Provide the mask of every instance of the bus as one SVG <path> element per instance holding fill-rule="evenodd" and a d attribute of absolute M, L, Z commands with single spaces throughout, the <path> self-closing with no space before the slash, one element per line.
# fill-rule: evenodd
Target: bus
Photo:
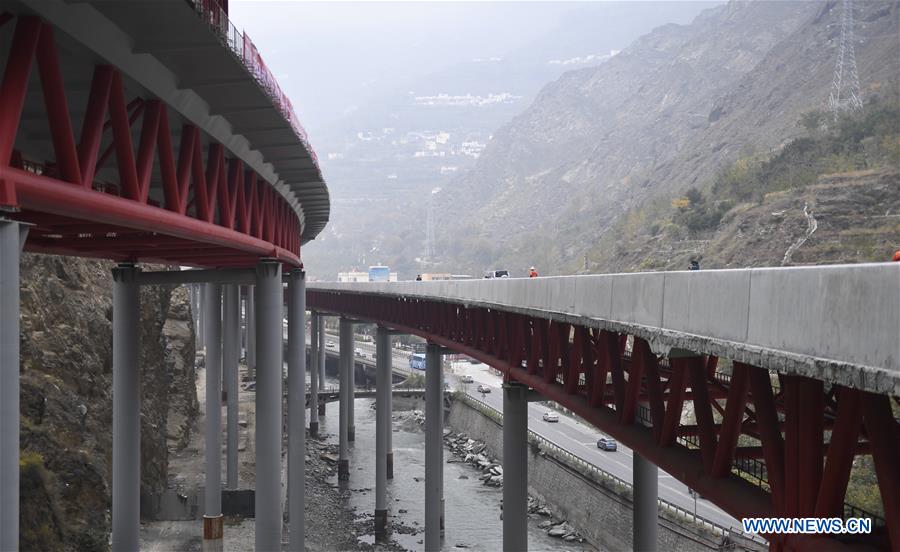
<path fill-rule="evenodd" d="M 410 356 L 409 364 L 410 362 L 410 368 L 416 370 L 425 371 L 426 367 L 426 355 L 423 353 L 415 353 Z"/>
<path fill-rule="evenodd" d="M 390 270 L 388 266 L 370 266 L 368 271 L 369 275 L 369 282 L 388 282 L 390 279 Z"/>

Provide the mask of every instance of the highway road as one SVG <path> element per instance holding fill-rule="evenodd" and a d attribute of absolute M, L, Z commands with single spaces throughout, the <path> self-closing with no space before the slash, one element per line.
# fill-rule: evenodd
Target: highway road
<path fill-rule="evenodd" d="M 543 422 L 542 415 L 550 409 L 537 403 L 529 403 L 528 413 L 530 430 L 558 446 L 586 461 L 630 483 L 632 479 L 633 452 L 618 442 L 618 451 L 602 451 L 596 447 L 597 440 L 606 435 L 593 426 L 585 424 L 559 411 L 559 423 Z M 502 412 L 501 377 L 492 374 L 486 364 L 471 364 L 467 362 L 453 362 L 453 375 L 448 374 L 447 379 L 451 384 L 463 390 L 470 396 Z M 659 496 L 689 511 L 694 511 L 695 499 L 689 494 L 686 486 L 664 471 L 659 470 Z M 723 526 L 733 528 L 740 532 L 741 523 L 705 499 L 697 499 L 696 504 L 697 515 Z M 462 384 L 458 378 L 464 374 L 473 376 L 474 383 Z M 487 385 L 492 389 L 491 393 L 483 394 L 477 391 L 479 384 Z"/>
<path fill-rule="evenodd" d="M 410 369 L 409 364 L 409 356 L 412 351 L 393 348 L 392 363 L 392 372 L 407 375 L 415 371 Z M 364 341 L 356 339 L 354 343 L 354 349 L 359 349 L 360 353 L 355 355 L 355 359 L 367 361 L 373 365 L 375 362 L 375 345 L 374 341 Z M 326 332 L 326 351 L 335 354 L 339 354 L 339 338 L 337 334 L 331 334 Z M 424 371 L 418 372 L 424 376 Z M 307 340 L 311 339 L 307 334 Z"/>

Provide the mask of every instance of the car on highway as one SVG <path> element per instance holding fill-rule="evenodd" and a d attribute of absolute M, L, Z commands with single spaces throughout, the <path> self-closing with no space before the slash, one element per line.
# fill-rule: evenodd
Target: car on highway
<path fill-rule="evenodd" d="M 497 278 L 509 278 L 509 274 L 508 270 L 488 270 L 484 272 L 484 278 L 490 279 Z"/>
<path fill-rule="evenodd" d="M 556 412 L 546 411 L 542 417 L 543 421 L 551 423 L 559 423 L 559 416 Z"/>
<path fill-rule="evenodd" d="M 611 438 L 605 437 L 601 437 L 597 442 L 597 448 L 606 451 L 617 451 L 617 444 L 615 440 Z"/>
<path fill-rule="evenodd" d="M 482 384 L 477 387 L 477 391 L 483 393 L 489 393 L 491 392 L 491 388 L 486 385 Z"/>
<path fill-rule="evenodd" d="M 362 350 L 359 348 L 355 348 L 354 351 L 354 355 L 362 357 L 363 355 Z"/>
<path fill-rule="evenodd" d="M 460 375 L 459 381 L 462 383 L 474 383 L 474 378 L 470 375 L 466 374 L 461 376 Z"/>
<path fill-rule="evenodd" d="M 245 383 L 241 386 L 244 390 L 249 391 L 255 391 L 256 389 L 256 382 L 254 381 L 250 381 Z"/>
<path fill-rule="evenodd" d="M 329 339 L 326 343 L 326 347 L 330 348 L 334 348 L 336 346 L 334 341 L 330 340 Z"/>

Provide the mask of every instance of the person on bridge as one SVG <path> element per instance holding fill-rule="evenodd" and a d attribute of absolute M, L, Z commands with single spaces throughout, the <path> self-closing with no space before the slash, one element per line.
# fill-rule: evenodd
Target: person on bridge
<path fill-rule="evenodd" d="M 531 266 L 529 270 L 529 278 L 534 278 L 538 277 L 538 273 L 535 268 L 534 266 Z"/>
<path fill-rule="evenodd" d="M 900 262 L 900 250 L 898 250 L 894 253 L 892 261 L 893 260 L 895 262 Z"/>
<path fill-rule="evenodd" d="M 420 274 L 418 274 L 416 278 L 416 281 L 422 281 L 422 278 Z"/>
<path fill-rule="evenodd" d="M 691 259 L 690 264 L 689 270 L 694 271 L 700 270 L 699 260 Z"/>

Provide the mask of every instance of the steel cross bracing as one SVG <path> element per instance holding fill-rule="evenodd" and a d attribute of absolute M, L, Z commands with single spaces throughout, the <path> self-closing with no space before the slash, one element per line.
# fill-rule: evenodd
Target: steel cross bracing
<path fill-rule="evenodd" d="M 70 115 L 68 81 L 64 79 L 53 27 L 35 16 L 0 14 L 0 32 L 12 33 L 11 45 L 0 89 L 0 209 L 13 211 L 12 218 L 33 224 L 25 250 L 37 252 L 105 258 L 120 261 L 149 261 L 208 266 L 251 266 L 261 257 L 272 257 L 291 265 L 299 265 L 301 223 L 285 199 L 222 146 L 185 120 L 176 127 L 169 117 L 174 111 L 157 99 L 130 95 L 126 77 L 112 65 L 98 64 L 81 77 L 90 84 L 77 143 L 74 132 L 77 120 Z M 17 149 L 32 69 L 36 64 L 52 146 L 53 158 L 29 159 L 29 152 Z M 98 174 L 114 167 L 118 178 L 98 178 Z"/>
<path fill-rule="evenodd" d="M 795 535 L 769 535 L 774 550 L 807 549 L 861 544 L 900 549 L 900 428 L 892 413 L 890 397 L 800 376 L 776 375 L 763 368 L 732 361 L 730 378 L 717 371 L 720 358 L 686 353 L 669 359 L 657 357 L 640 337 L 508 311 L 409 297 L 308 290 L 309 308 L 371 321 L 419 336 L 475 358 L 502 371 L 506 380 L 522 383 L 566 407 L 641 454 L 733 516 L 844 517 L 844 498 L 855 457 L 870 454 L 873 458 L 885 515 L 872 536 L 831 538 Z M 741 476 L 741 463 L 761 458 L 766 475 L 756 479 Z M 685 423 L 685 404 L 692 404 L 697 422 Z"/>

